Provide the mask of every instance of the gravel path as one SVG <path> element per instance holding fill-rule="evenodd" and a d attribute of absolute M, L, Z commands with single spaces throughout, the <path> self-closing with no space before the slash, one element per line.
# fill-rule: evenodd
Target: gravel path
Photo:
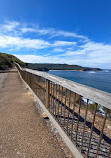
<path fill-rule="evenodd" d="M 0 89 L 3 84 L 3 82 L 5 78 L 7 75 L 6 73 L 0 73 Z"/>
<path fill-rule="evenodd" d="M 42 117 L 39 111 L 35 106 L 35 101 L 33 97 L 30 93 L 25 87 L 20 79 L 18 73 L 8 73 L 6 74 L 0 74 L 1 75 L 3 79 L 0 78 L 0 85 L 2 85 L 0 89 L 0 158 L 64 158 L 73 157 L 71 154 L 67 156 L 64 149 L 62 148 L 61 144 L 53 133 L 50 128 Z"/>

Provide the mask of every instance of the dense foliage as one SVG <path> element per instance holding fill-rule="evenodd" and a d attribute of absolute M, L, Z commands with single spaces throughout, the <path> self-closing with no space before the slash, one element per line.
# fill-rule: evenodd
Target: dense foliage
<path fill-rule="evenodd" d="M 9 54 L 4 53 L 0 53 L 0 70 L 5 70 L 9 68 L 13 67 L 14 62 L 16 62 L 20 64 L 20 65 L 24 67 L 26 64 L 14 56 Z"/>
<path fill-rule="evenodd" d="M 87 71 L 98 71 L 102 70 L 98 68 L 93 68 L 83 67 L 78 65 L 74 65 L 62 64 L 39 64 L 35 63 L 35 64 L 32 63 L 28 63 L 28 68 L 29 68 L 42 71 L 55 70 L 72 70 Z"/>

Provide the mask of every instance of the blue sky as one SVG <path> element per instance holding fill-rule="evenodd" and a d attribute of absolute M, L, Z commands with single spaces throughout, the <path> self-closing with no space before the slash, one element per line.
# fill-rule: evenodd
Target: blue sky
<path fill-rule="evenodd" d="M 83 66 L 98 67 L 106 69 L 108 68 L 111 69 L 111 6 L 111 0 L 0 0 L 0 52 L 3 52 L 15 55 L 20 59 L 26 62 L 41 63 L 58 63 L 77 64 Z"/>

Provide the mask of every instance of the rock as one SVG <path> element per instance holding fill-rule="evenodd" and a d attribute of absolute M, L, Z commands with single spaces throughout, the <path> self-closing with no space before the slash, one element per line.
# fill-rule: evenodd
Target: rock
<path fill-rule="evenodd" d="M 42 117 L 45 119 L 49 119 L 47 113 L 45 112 L 43 112 Z"/>

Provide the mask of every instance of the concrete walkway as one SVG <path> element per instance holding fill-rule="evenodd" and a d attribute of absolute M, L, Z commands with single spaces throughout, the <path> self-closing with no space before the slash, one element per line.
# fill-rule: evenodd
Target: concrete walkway
<path fill-rule="evenodd" d="M 66 154 L 59 141 L 54 136 L 49 127 L 41 116 L 40 112 L 38 110 L 35 106 L 35 102 L 33 97 L 23 84 L 17 72 L 12 72 L 14 73 L 7 73 L 7 74 L 0 89 L 0 158 L 53 158 L 60 158 L 73 157 L 71 153 L 68 155 Z"/>

